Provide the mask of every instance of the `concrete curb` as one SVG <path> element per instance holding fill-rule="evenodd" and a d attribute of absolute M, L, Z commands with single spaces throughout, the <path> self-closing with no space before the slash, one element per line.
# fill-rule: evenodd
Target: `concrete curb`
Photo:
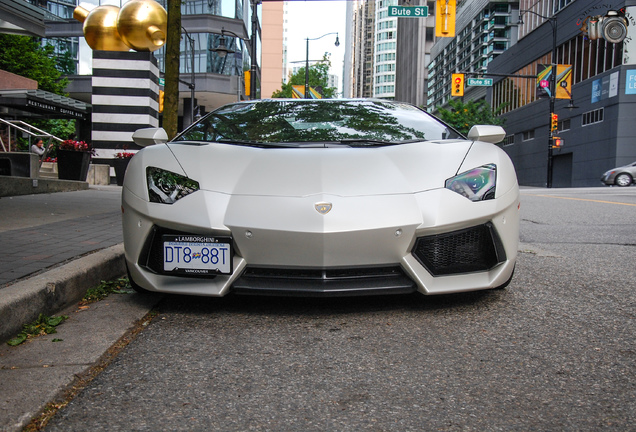
<path fill-rule="evenodd" d="M 37 178 L 0 176 L 0 197 L 9 197 L 23 195 L 76 191 L 89 189 L 89 183 L 78 181 L 53 179 Z"/>
<path fill-rule="evenodd" d="M 123 244 L 119 244 L 78 259 L 44 273 L 14 284 L 2 289 L 0 293 L 0 341 L 4 342 L 18 334 L 23 325 L 36 319 L 40 313 L 51 315 L 74 304 L 82 298 L 88 288 L 96 286 L 103 280 L 111 280 L 126 274 Z"/>

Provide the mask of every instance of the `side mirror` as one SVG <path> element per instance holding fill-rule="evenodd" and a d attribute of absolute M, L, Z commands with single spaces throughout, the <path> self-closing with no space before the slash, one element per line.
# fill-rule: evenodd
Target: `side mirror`
<path fill-rule="evenodd" d="M 151 145 L 158 144 L 166 143 L 168 140 L 168 136 L 166 132 L 163 128 L 142 128 L 144 129 L 139 129 L 133 133 L 132 138 L 135 143 L 136 144 L 142 147 L 146 147 Z"/>
<path fill-rule="evenodd" d="M 468 139 L 482 141 L 495 144 L 502 141 L 505 138 L 506 134 L 505 130 L 500 126 L 488 125 L 474 125 L 470 130 L 468 134 Z"/>

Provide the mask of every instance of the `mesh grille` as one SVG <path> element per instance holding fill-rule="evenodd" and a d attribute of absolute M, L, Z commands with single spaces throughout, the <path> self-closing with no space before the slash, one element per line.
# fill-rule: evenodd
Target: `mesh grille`
<path fill-rule="evenodd" d="M 412 252 L 419 262 L 426 267 L 429 272 L 435 276 L 483 271 L 487 271 L 506 259 L 503 245 L 492 224 L 488 223 L 483 225 L 448 233 L 418 238 Z"/>

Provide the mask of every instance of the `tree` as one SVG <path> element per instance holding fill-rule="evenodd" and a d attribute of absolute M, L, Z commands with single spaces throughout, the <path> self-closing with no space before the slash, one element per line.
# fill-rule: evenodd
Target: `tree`
<path fill-rule="evenodd" d="M 464 135 L 467 135 L 471 127 L 478 124 L 498 125 L 503 126 L 506 120 L 498 116 L 505 105 L 499 106 L 494 112 L 486 101 L 482 100 L 478 101 L 469 101 L 465 103 L 458 99 L 448 101 L 451 109 L 447 109 L 438 107 L 438 117 L 443 121 L 451 126 Z"/>
<path fill-rule="evenodd" d="M 54 54 L 54 47 L 50 45 L 42 46 L 39 38 L 7 34 L 0 34 L 0 45 L 2 49 L 0 53 L 0 69 L 37 81 L 39 89 L 53 93 L 66 96 L 65 89 L 68 83 L 67 79 L 62 77 L 59 60 Z M 55 136 L 65 139 L 75 133 L 75 119 L 35 119 L 29 122 L 34 126 Z M 28 139 L 19 137 L 15 145 L 17 150 L 28 150 Z"/>
<path fill-rule="evenodd" d="M 65 89 L 68 83 L 67 79 L 61 77 L 61 73 L 57 66 L 57 60 L 54 54 L 54 47 L 51 45 L 42 46 L 39 38 L 25 36 L 6 34 L 0 34 L 0 69 L 37 81 L 39 89 L 66 96 Z"/>
<path fill-rule="evenodd" d="M 328 87 L 328 73 L 331 63 L 327 55 L 325 54 L 322 61 L 309 67 L 309 85 L 320 93 L 321 93 L 323 98 L 335 98 L 337 91 L 336 87 Z M 305 86 L 305 67 L 301 67 L 294 75 L 293 73 L 287 83 L 282 83 L 281 89 L 276 91 L 272 94 L 272 98 L 292 98 L 292 86 L 297 85 Z"/>
<path fill-rule="evenodd" d="M 181 0 L 167 0 L 167 14 L 168 18 L 167 27 L 167 33 L 165 55 L 165 73 L 163 126 L 169 138 L 175 137 L 178 131 L 179 78 L 180 56 L 181 26 Z"/>

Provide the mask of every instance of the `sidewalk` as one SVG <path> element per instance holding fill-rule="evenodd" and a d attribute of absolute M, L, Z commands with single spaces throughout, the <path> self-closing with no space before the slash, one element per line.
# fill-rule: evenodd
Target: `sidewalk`
<path fill-rule="evenodd" d="M 121 188 L 117 186 L 93 186 L 87 190 L 0 198 L 0 317 L 0 341 L 5 341 L 16 334 L 24 323 L 31 322 L 41 313 L 51 314 L 70 305 L 84 295 L 80 291 L 98 284 L 101 278 L 114 278 L 124 274 L 120 202 Z"/>
<path fill-rule="evenodd" d="M 120 199 L 122 188 L 115 186 L 96 186 L 84 191 L 6 197 L 0 198 L 0 279 L 0 290 L 22 278 L 32 275 L 80 256 L 118 244 L 122 242 Z"/>
<path fill-rule="evenodd" d="M 0 198 L 0 431 L 18 432 L 51 401 L 56 400 L 74 381 L 100 362 L 112 346 L 142 319 L 161 297 L 135 294 L 114 295 L 87 308 L 77 309 L 77 303 L 84 295 L 87 288 L 97 286 L 101 280 L 112 280 L 125 274 L 121 220 L 121 186 L 92 186 L 87 190 Z M 37 338 L 17 347 L 9 347 L 5 342 L 16 335 L 25 323 L 33 322 L 41 312 L 50 315 L 68 315 L 69 319 L 57 328 L 58 333 Z"/>

